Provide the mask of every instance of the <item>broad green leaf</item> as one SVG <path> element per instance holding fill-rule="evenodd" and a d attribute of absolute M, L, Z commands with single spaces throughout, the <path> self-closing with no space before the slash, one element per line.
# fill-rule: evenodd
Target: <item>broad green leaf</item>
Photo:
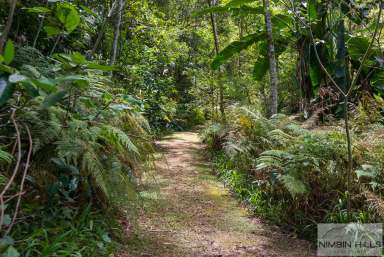
<path fill-rule="evenodd" d="M 39 79 L 32 80 L 32 81 L 37 87 L 41 89 L 45 92 L 48 93 L 52 93 L 57 91 L 57 89 L 56 82 L 50 79 L 46 78 L 43 78 Z"/>
<path fill-rule="evenodd" d="M 225 6 L 215 6 L 213 7 L 205 8 L 205 9 L 198 11 L 194 12 L 193 15 L 194 16 L 202 16 L 211 13 L 224 13 L 229 11 L 229 8 Z"/>
<path fill-rule="evenodd" d="M 80 5 L 81 8 L 88 14 L 92 16 L 97 17 L 97 14 L 89 8 L 88 7 L 84 5 Z"/>
<path fill-rule="evenodd" d="M 292 19 L 290 16 L 282 14 L 272 15 L 272 23 L 275 30 L 275 28 L 279 29 L 290 28 L 292 24 Z"/>
<path fill-rule="evenodd" d="M 80 65 L 85 63 L 86 62 L 86 58 L 80 53 L 79 52 L 75 52 L 70 55 L 70 56 L 73 62 Z"/>
<path fill-rule="evenodd" d="M 261 7 L 252 7 L 244 4 L 256 1 L 254 0 L 235 0 L 230 2 L 225 5 L 209 7 L 199 11 L 193 13 L 193 16 L 200 16 L 205 15 L 211 13 L 220 13 L 231 12 L 229 11 L 239 14 L 264 14 L 264 9 Z"/>
<path fill-rule="evenodd" d="M 384 73 L 383 71 L 381 72 L 375 72 L 370 81 L 372 86 L 383 95 L 384 95 Z"/>
<path fill-rule="evenodd" d="M 83 76 L 77 75 L 67 75 L 69 76 L 65 76 L 57 78 L 56 77 L 56 82 L 59 83 L 69 82 L 74 83 L 80 88 L 84 88 L 88 87 L 89 83 L 89 82 L 88 78 Z"/>
<path fill-rule="evenodd" d="M 253 76 L 256 81 L 260 81 L 263 79 L 269 68 L 269 61 L 267 57 L 262 57 L 258 59 L 254 66 L 253 75 Z"/>
<path fill-rule="evenodd" d="M 351 37 L 353 38 L 349 39 L 347 43 L 349 56 L 352 60 L 358 61 L 359 59 L 363 57 L 369 46 L 369 41 L 367 37 Z"/>
<path fill-rule="evenodd" d="M 23 75 L 19 74 L 20 73 L 17 73 L 10 75 L 8 79 L 9 82 L 12 83 L 16 83 L 24 81 L 28 79 L 28 78 Z"/>
<path fill-rule="evenodd" d="M 27 8 L 28 12 L 33 13 L 49 13 L 52 11 L 49 8 L 45 7 L 33 7 L 31 8 Z"/>
<path fill-rule="evenodd" d="M 89 81 L 84 79 L 85 80 L 77 80 L 73 82 L 79 87 L 77 88 L 86 89 L 89 85 Z"/>
<path fill-rule="evenodd" d="M 39 92 L 36 87 L 36 86 L 33 82 L 28 80 L 29 81 L 22 82 L 22 85 L 25 90 L 27 94 L 28 95 L 33 98 L 39 96 Z"/>
<path fill-rule="evenodd" d="M 59 91 L 50 95 L 45 98 L 42 104 L 42 108 L 45 109 L 46 109 L 54 105 L 60 101 L 66 96 L 67 93 L 64 89 L 63 91 Z"/>
<path fill-rule="evenodd" d="M 224 6 L 229 7 L 239 7 L 246 4 L 251 3 L 256 1 L 254 0 L 231 0 L 233 1 L 230 1 Z"/>
<path fill-rule="evenodd" d="M 237 11 L 239 14 L 244 15 L 249 14 L 260 15 L 264 15 L 265 12 L 263 7 L 252 7 L 245 5 L 238 8 L 231 8 L 232 11 L 235 12 Z"/>
<path fill-rule="evenodd" d="M 72 57 L 66 54 L 58 53 L 57 53 L 53 55 L 53 59 L 54 58 L 57 60 L 62 63 L 66 63 L 73 62 Z M 77 65 L 72 66 L 74 67 Z"/>
<path fill-rule="evenodd" d="M 84 76 L 78 75 L 66 75 L 68 76 L 64 76 L 56 78 L 55 81 L 59 83 L 65 82 L 82 81 L 88 81 L 88 78 Z"/>
<path fill-rule="evenodd" d="M 75 7 L 72 4 L 68 3 L 59 3 L 57 7 L 56 12 L 56 16 L 59 20 L 64 26 L 67 32 L 71 33 L 72 32 L 77 28 L 80 23 L 80 16 L 78 12 Z"/>
<path fill-rule="evenodd" d="M 317 8 L 317 0 L 309 0 L 307 5 L 308 11 L 308 19 L 310 22 L 314 22 L 318 19 Z"/>
<path fill-rule="evenodd" d="M 48 26 L 44 26 L 44 29 L 49 37 L 51 36 L 55 36 L 61 33 L 61 31 L 58 27 L 52 26 L 46 25 Z"/>
<path fill-rule="evenodd" d="M 15 69 L 9 66 L 2 64 L 0 64 L 0 71 L 2 71 L 6 73 L 11 74 L 15 72 Z"/>
<path fill-rule="evenodd" d="M 4 50 L 3 57 L 4 59 L 4 63 L 8 65 L 9 64 L 13 61 L 15 54 L 15 50 L 13 42 L 10 40 L 9 39 L 6 43 Z"/>
<path fill-rule="evenodd" d="M 12 247 L 14 246 L 9 246 L 5 253 L 2 254 L 2 257 L 19 257 L 20 255 L 16 248 Z"/>
<path fill-rule="evenodd" d="M 104 71 L 112 71 L 116 70 L 116 67 L 115 66 L 103 65 L 95 63 L 89 63 L 86 67 L 89 69 L 94 69 Z"/>
<path fill-rule="evenodd" d="M 317 88 L 320 85 L 321 77 L 320 71 L 318 66 L 311 63 L 309 66 L 309 73 L 312 86 L 313 89 Z"/>
<path fill-rule="evenodd" d="M 221 65 L 235 54 L 236 54 L 247 48 L 253 44 L 265 38 L 265 34 L 264 32 L 262 33 L 257 33 L 251 34 L 243 38 L 242 40 L 233 42 L 225 48 L 216 56 L 211 65 L 211 67 L 215 70 L 217 70 Z"/>
<path fill-rule="evenodd" d="M 0 56 L 0 62 L 1 64 L 4 60 L 4 58 L 1 54 Z"/>

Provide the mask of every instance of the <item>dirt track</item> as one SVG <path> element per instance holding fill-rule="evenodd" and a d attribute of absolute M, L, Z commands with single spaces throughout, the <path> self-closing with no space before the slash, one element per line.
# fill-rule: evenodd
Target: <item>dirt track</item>
<path fill-rule="evenodd" d="M 197 256 L 215 257 L 276 256 L 283 257 L 298 256 L 314 256 L 310 250 L 307 242 L 292 238 L 282 233 L 278 228 L 265 224 L 256 218 L 249 218 L 246 210 L 241 207 L 211 172 L 210 165 L 204 157 L 204 146 L 200 143 L 197 133 L 183 132 L 170 135 L 157 143 L 161 150 L 156 162 L 156 171 L 145 178 L 146 188 L 141 194 L 144 205 L 139 218 L 139 233 L 128 243 L 129 253 L 123 256 L 146 257 L 182 257 Z"/>

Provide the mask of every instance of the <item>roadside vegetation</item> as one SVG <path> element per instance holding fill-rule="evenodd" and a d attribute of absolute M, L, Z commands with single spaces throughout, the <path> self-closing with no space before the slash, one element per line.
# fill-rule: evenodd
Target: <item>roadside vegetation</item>
<path fill-rule="evenodd" d="M 124 249 L 127 238 L 135 229 L 138 209 L 142 207 L 142 175 L 153 168 L 154 140 L 172 131 L 188 130 L 202 124 L 201 137 L 206 144 L 216 173 L 254 213 L 308 240 L 314 239 L 317 222 L 382 222 L 384 214 L 383 187 L 384 129 L 383 17 L 381 0 L 259 0 L 150 0 L 136 1 L 114 0 L 52 0 L 40 1 L 0 0 L 0 256 L 108 256 Z"/>

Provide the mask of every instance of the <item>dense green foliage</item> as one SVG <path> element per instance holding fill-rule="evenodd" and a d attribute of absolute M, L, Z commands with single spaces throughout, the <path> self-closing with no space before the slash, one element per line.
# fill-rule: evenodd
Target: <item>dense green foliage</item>
<path fill-rule="evenodd" d="M 315 235 L 317 223 L 340 223 L 347 222 L 346 187 L 345 180 L 348 161 L 347 157 L 345 137 L 342 130 L 328 129 L 313 131 L 302 128 L 297 122 L 291 121 L 286 115 L 280 115 L 267 119 L 258 113 L 244 107 L 232 109 L 230 119 L 235 121 L 231 126 L 223 127 L 216 124 L 212 124 L 202 131 L 202 137 L 216 154 L 215 161 L 219 175 L 230 188 L 258 214 L 299 233 L 307 238 Z M 380 208 L 382 201 L 378 195 L 382 195 L 382 174 L 378 171 L 382 169 L 383 148 L 381 139 L 370 140 L 384 130 L 381 124 L 372 125 L 369 133 L 356 133 L 353 153 L 355 174 L 354 185 L 352 191 L 353 220 L 363 222 L 380 222 L 383 214 Z"/>
<path fill-rule="evenodd" d="M 150 8 L 153 3 L 140 1 L 129 3 L 124 7 L 124 1 L 100 1 L 90 3 L 86 1 L 27 1 L 0 1 L 0 22 L 5 44 L 0 53 L 0 172 L 1 196 L 0 230 L 2 235 L 0 253 L 6 256 L 109 256 L 116 244 L 112 238 L 119 239 L 121 227 L 116 220 L 121 218 L 125 224 L 134 223 L 134 214 L 138 199 L 136 189 L 142 173 L 151 166 L 152 141 L 161 131 L 188 127 L 204 121 L 204 114 L 194 101 L 191 91 L 193 84 L 192 76 L 197 68 L 192 62 L 198 51 L 194 43 L 201 36 L 174 23 L 180 12 L 171 12 L 160 4 Z"/>
<path fill-rule="evenodd" d="M 219 175 L 231 189 L 257 213 L 308 238 L 312 236 L 317 222 L 381 222 L 384 214 L 383 191 L 383 130 L 384 86 L 382 39 L 382 2 L 375 0 L 338 1 L 318 0 L 230 0 L 140 1 L 110 0 L 56 0 L 38 1 L 0 0 L 0 254 L 5 256 L 108 256 L 116 250 L 123 226 L 128 230 L 133 223 L 142 173 L 151 168 L 154 139 L 171 130 L 189 129 L 207 121 L 202 136 L 210 150 Z"/>

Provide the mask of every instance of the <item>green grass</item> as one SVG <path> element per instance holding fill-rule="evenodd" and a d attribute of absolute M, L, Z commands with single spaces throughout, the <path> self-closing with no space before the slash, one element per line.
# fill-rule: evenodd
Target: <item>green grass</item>
<path fill-rule="evenodd" d="M 115 217 L 111 219 L 108 214 L 96 211 L 89 206 L 85 208 L 59 207 L 37 210 L 31 206 L 26 205 L 23 210 L 24 214 L 23 217 L 29 217 L 16 225 L 11 235 L 12 239 L 8 248 L 17 250 L 22 257 L 49 257 L 53 256 L 68 257 L 73 256 L 80 257 L 109 256 L 117 248 L 119 232 L 118 225 L 114 223 Z M 19 255 L 10 255 L 14 257 Z M 29 211 L 31 215 L 27 215 Z"/>

